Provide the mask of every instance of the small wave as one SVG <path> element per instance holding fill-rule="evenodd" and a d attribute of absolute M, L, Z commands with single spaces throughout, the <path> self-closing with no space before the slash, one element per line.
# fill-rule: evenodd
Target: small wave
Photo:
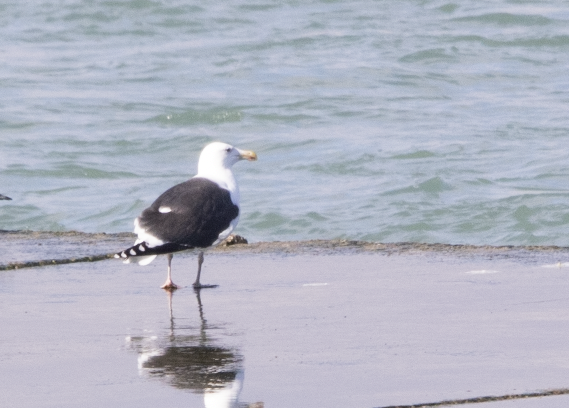
<path fill-rule="evenodd" d="M 378 160 L 376 156 L 368 153 L 352 159 L 341 161 L 336 161 L 328 163 L 317 163 L 306 165 L 300 165 L 290 166 L 291 169 L 307 171 L 314 173 L 328 175 L 338 175 L 347 176 L 351 175 L 358 176 L 370 176 L 378 174 L 374 167 Z"/>
<path fill-rule="evenodd" d="M 491 23 L 503 26 L 509 26 L 513 25 L 520 26 L 533 26 L 537 25 L 542 26 L 550 24 L 554 21 L 541 15 L 529 15 L 505 13 L 488 13 L 483 15 L 460 17 L 454 18 L 450 21 L 467 22 L 474 21 L 472 22 Z"/>
<path fill-rule="evenodd" d="M 405 160 L 420 159 L 435 157 L 437 156 L 436 154 L 430 151 L 426 150 L 417 150 L 419 151 L 412 152 L 410 153 L 400 154 L 390 157 L 393 159 Z"/>
<path fill-rule="evenodd" d="M 231 122 L 238 122 L 242 120 L 243 113 L 239 110 L 225 109 L 212 109 L 203 111 L 193 110 L 189 110 L 178 113 L 167 113 L 156 116 L 150 119 L 151 122 L 156 122 L 161 124 L 183 126 L 202 124 L 215 124 Z"/>
<path fill-rule="evenodd" d="M 387 191 L 382 194 L 388 196 L 393 195 L 413 193 L 421 192 L 433 194 L 436 194 L 451 190 L 453 189 L 452 185 L 445 182 L 442 178 L 437 176 L 437 177 L 430 178 L 422 182 L 413 184 L 413 185 L 398 189 L 394 190 Z"/>
<path fill-rule="evenodd" d="M 442 48 L 434 48 L 436 49 L 431 49 L 414 52 L 406 55 L 400 58 L 399 61 L 408 63 L 410 62 L 433 61 L 450 60 L 454 60 L 457 58 L 453 55 L 448 54 L 446 50 Z"/>
<path fill-rule="evenodd" d="M 40 177 L 46 179 L 48 178 L 53 179 L 61 178 L 70 179 L 80 179 L 84 178 L 89 179 L 115 179 L 134 178 L 139 177 L 135 174 L 130 172 L 120 171 L 107 171 L 88 166 L 73 164 L 61 164 L 52 169 L 26 168 L 11 168 L 3 171 L 4 174 L 12 176 L 17 176 L 27 178 Z"/>
<path fill-rule="evenodd" d="M 500 40 L 492 39 L 477 35 L 467 35 L 463 36 L 456 36 L 446 40 L 453 43 L 466 42 L 477 42 L 489 47 L 564 47 L 569 46 L 569 35 L 560 35 L 547 37 L 529 38 L 521 38 L 510 40 Z"/>
<path fill-rule="evenodd" d="M 268 232 L 273 236 L 273 240 L 279 239 L 279 235 L 288 236 L 299 234 L 304 234 L 308 236 L 322 236 L 327 232 L 324 226 L 329 218 L 315 211 L 311 211 L 304 214 L 298 214 L 292 216 L 275 211 L 264 213 L 256 211 L 247 215 L 245 221 L 240 225 L 240 229 L 256 231 L 256 236 L 260 233 Z"/>

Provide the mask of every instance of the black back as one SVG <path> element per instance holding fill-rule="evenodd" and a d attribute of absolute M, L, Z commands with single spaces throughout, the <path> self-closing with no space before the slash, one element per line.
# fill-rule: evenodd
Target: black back
<path fill-rule="evenodd" d="M 158 197 L 151 206 L 143 211 L 139 218 L 139 225 L 149 233 L 166 243 L 173 243 L 202 248 L 210 246 L 217 240 L 220 233 L 229 227 L 231 221 L 239 215 L 239 209 L 231 200 L 229 191 L 219 187 L 216 183 L 204 178 L 193 178 L 171 188 Z M 159 207 L 170 207 L 172 212 L 164 213 L 159 213 Z"/>

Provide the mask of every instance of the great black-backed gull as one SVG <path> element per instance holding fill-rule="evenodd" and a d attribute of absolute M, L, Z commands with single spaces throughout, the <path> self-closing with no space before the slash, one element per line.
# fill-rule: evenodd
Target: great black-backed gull
<path fill-rule="evenodd" d="M 171 280 L 171 262 L 173 253 L 192 249 L 202 249 L 215 246 L 227 238 L 238 223 L 240 211 L 239 206 L 239 192 L 236 180 L 231 169 L 234 164 L 243 159 L 253 161 L 257 159 L 256 153 L 238 149 L 228 144 L 215 142 L 206 146 L 202 151 L 199 158 L 197 175 L 187 181 L 170 188 L 157 198 L 151 206 L 146 209 L 134 221 L 134 232 L 139 236 L 134 245 L 113 256 L 124 259 L 127 264 L 133 259 L 141 265 L 147 265 L 159 255 L 166 254 L 168 262 L 168 272 L 167 279 L 162 288 L 176 290 L 177 286 Z M 198 268 L 196 281 L 192 284 L 194 288 L 208 287 L 200 283 L 201 268 L 205 253 L 200 250 L 198 257 Z"/>

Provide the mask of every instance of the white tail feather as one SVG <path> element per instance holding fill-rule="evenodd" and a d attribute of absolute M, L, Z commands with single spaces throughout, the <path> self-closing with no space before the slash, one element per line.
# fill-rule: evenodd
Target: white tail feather
<path fill-rule="evenodd" d="M 151 255 L 149 256 L 141 256 L 137 257 L 135 261 L 140 265 L 144 266 L 149 264 L 158 256 L 156 255 Z"/>

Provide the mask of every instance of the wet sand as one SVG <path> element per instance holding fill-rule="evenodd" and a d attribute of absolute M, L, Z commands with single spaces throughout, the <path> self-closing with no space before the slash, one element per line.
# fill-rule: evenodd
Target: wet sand
<path fill-rule="evenodd" d="M 220 286 L 195 292 L 192 287 L 197 261 L 191 252 L 173 257 L 173 280 L 183 287 L 171 294 L 158 288 L 165 278 L 166 260 L 159 258 L 146 268 L 107 258 L 107 254 L 123 249 L 132 242 L 132 234 L 105 234 L 8 232 L 0 233 L 0 328 L 0 406 L 29 407 L 87 407 L 114 406 L 135 407 L 177 406 L 194 407 L 355 407 L 430 406 L 441 401 L 476 402 L 476 397 L 497 396 L 480 407 L 566 407 L 569 403 L 568 387 L 569 361 L 566 351 L 569 317 L 568 249 L 556 247 L 478 247 L 454 245 L 380 244 L 350 241 L 275 242 L 221 247 L 206 254 L 202 281 Z M 563 394 L 539 397 L 542 391 Z M 227 403 L 238 398 L 239 405 Z"/>

